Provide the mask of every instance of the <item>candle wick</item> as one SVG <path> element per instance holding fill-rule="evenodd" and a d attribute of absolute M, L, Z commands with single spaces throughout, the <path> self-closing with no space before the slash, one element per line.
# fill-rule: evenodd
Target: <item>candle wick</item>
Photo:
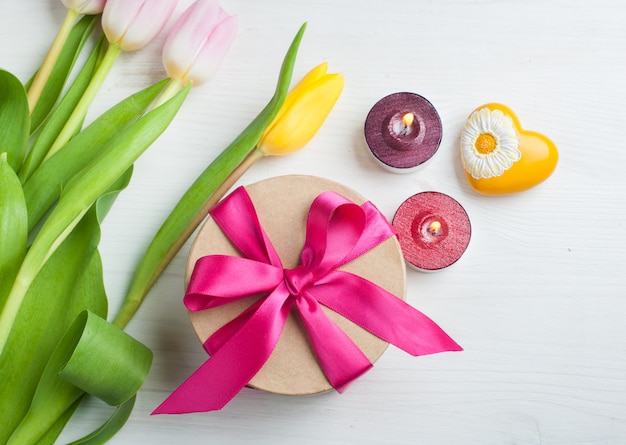
<path fill-rule="evenodd" d="M 408 112 L 403 115 L 401 119 L 402 120 L 403 128 L 401 132 L 402 135 L 404 136 L 410 133 L 411 127 L 414 121 L 415 117 L 413 113 L 412 112 Z"/>

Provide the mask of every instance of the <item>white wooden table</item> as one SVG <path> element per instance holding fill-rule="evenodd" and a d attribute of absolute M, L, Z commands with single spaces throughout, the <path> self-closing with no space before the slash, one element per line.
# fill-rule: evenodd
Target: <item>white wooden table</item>
<path fill-rule="evenodd" d="M 620 0 L 448 1 L 319 1 L 311 2 L 222 0 L 222 7 L 239 16 L 240 28 L 236 42 L 212 82 L 194 90 L 170 128 L 137 163 L 134 178 L 105 221 L 101 249 L 112 313 L 116 310 L 140 255 L 168 212 L 197 175 L 244 128 L 270 97 L 284 52 L 302 21 L 309 23 L 297 61 L 296 79 L 323 60 L 347 78 L 344 93 L 321 131 L 305 149 L 288 157 L 263 159 L 242 178 L 241 184 L 290 173 L 314 175 L 340 181 L 372 200 L 389 219 L 404 199 L 423 190 L 442 191 L 462 202 L 472 219 L 473 235 L 468 251 L 456 266 L 435 275 L 408 270 L 408 302 L 435 319 L 466 351 L 414 358 L 391 346 L 371 371 L 354 383 L 345 394 L 328 393 L 312 397 L 284 397 L 246 388 L 221 412 L 151 417 L 150 412 L 206 358 L 190 326 L 181 300 L 188 243 L 164 274 L 127 330 L 154 350 L 155 361 L 130 420 L 112 444 L 291 444 L 506 444 L 597 445 L 626 443 L 626 152 L 624 130 L 626 123 L 626 4 Z M 459 133 L 469 111 L 492 100 L 515 109 L 524 126 L 550 136 L 560 149 L 560 161 L 554 175 L 535 189 L 509 197 L 484 197 L 473 192 L 463 177 L 458 150 Z M 381 169 L 370 157 L 361 138 L 365 116 L 376 100 L 396 91 L 412 91 L 429 98 L 441 115 L 444 131 L 441 147 L 432 163 L 419 173 L 398 176 Z M 25 80 L 40 62 L 65 13 L 58 0 L 3 1 L 0 7 L 0 65 Z M 164 75 L 160 60 L 161 37 L 142 51 L 121 56 L 92 107 L 92 117 Z M 89 400 L 63 433 L 61 444 L 95 428 L 110 412 L 103 403 Z M 180 0 L 177 12 L 191 2 Z"/>

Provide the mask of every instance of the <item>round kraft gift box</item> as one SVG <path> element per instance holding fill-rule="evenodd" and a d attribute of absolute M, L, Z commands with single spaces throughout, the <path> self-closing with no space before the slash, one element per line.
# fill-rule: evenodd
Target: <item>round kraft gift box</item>
<path fill-rule="evenodd" d="M 326 191 L 335 191 L 359 205 L 367 200 L 351 189 L 336 182 L 312 176 L 290 175 L 264 180 L 245 187 L 254 205 L 261 224 L 280 257 L 285 268 L 295 268 L 299 263 L 299 256 L 305 240 L 306 218 L 311 204 L 318 195 Z M 270 392 L 287 395 L 309 395 L 331 390 L 332 387 L 320 367 L 299 318 L 291 311 L 277 345 L 268 361 L 247 386 Z M 392 237 L 341 268 L 371 281 L 399 298 L 406 299 L 406 268 L 401 249 L 396 237 Z M 199 231 L 190 249 L 186 273 L 186 282 L 188 282 L 197 259 L 203 256 L 215 254 L 241 256 L 210 216 Z M 190 320 L 199 340 L 203 343 L 222 326 L 234 318 L 260 297 L 252 296 L 236 302 L 198 312 L 189 312 Z M 373 364 L 383 353 L 389 344 L 324 306 L 325 313 L 355 342 Z"/>

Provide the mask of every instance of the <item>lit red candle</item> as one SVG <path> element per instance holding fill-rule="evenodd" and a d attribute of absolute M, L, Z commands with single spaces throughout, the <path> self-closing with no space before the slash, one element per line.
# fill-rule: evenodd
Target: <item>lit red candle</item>
<path fill-rule="evenodd" d="M 414 194 L 400 205 L 394 216 L 392 223 L 397 232 L 400 245 L 406 261 L 409 265 L 418 270 L 431 272 L 443 269 L 457 262 L 466 250 L 471 239 L 471 226 L 469 218 L 465 210 L 456 200 L 445 194 L 431 191 Z"/>
<path fill-rule="evenodd" d="M 366 118 L 364 131 L 365 139 L 371 153 L 380 164 L 387 169 L 397 173 L 409 173 L 418 169 L 434 156 L 440 144 L 442 135 L 442 124 L 438 113 L 432 104 L 426 99 L 418 94 L 407 92 L 400 92 L 386 96 L 374 105 Z"/>

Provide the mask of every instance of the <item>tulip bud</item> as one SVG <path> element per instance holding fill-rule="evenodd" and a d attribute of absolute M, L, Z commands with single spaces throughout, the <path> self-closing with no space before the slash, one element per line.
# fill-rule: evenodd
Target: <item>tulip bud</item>
<path fill-rule="evenodd" d="M 175 23 L 170 31 L 163 48 L 163 63 L 169 77 L 180 81 L 184 84 L 191 82 L 195 85 L 205 82 L 214 74 L 234 39 L 237 28 L 237 22 L 236 17 L 228 15 L 215 0 L 197 0 L 183 13 Z"/>
<path fill-rule="evenodd" d="M 106 1 L 107 0 L 61 0 L 67 9 L 76 11 L 77 13 L 87 15 L 93 15 L 101 13 L 103 11 Z"/>
<path fill-rule="evenodd" d="M 323 63 L 309 72 L 289 94 L 276 117 L 261 137 L 258 147 L 266 155 L 285 155 L 298 150 L 308 143 L 319 129 L 332 109 L 342 91 L 344 83 L 343 74 L 327 74 L 327 63 Z"/>
<path fill-rule="evenodd" d="M 109 42 L 120 47 L 123 51 L 131 51 L 139 49 L 146 45 L 162 30 L 177 5 L 177 0 L 108 0 L 103 10 L 102 25 L 105 34 Z"/>

